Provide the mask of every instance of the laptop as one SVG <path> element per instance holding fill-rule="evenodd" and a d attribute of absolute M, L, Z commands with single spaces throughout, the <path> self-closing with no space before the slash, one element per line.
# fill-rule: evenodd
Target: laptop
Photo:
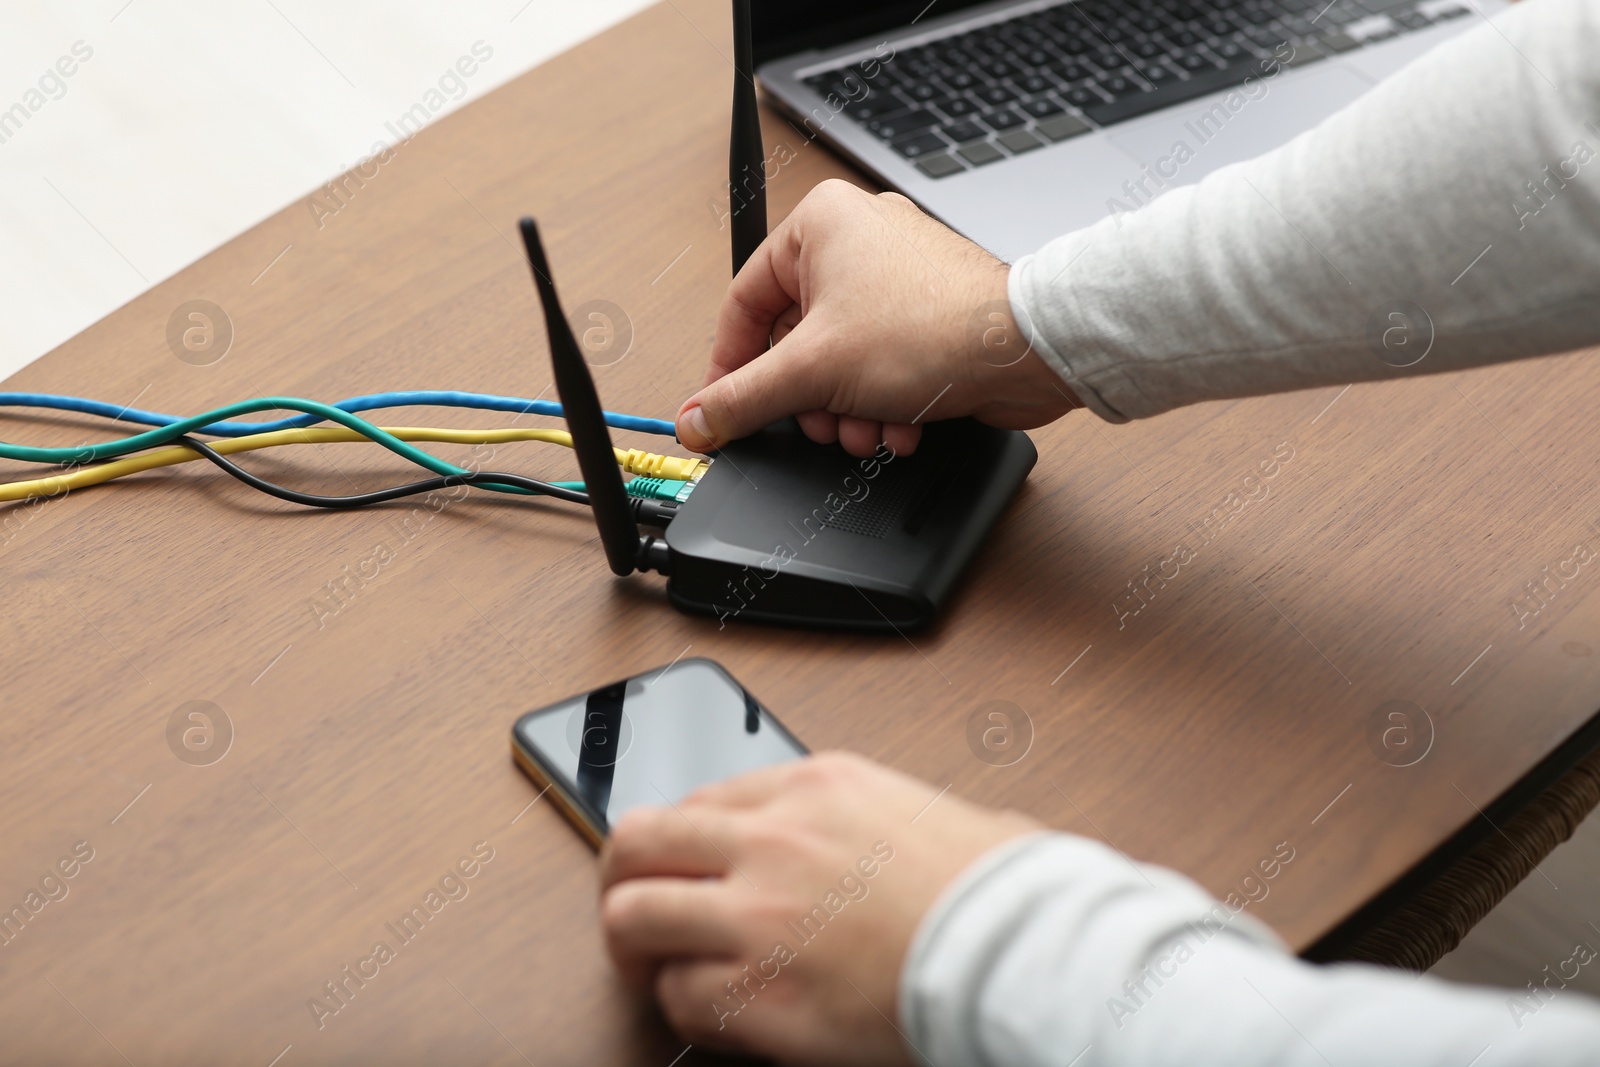
<path fill-rule="evenodd" d="M 761 85 L 804 138 L 825 141 L 882 182 L 1007 261 L 1032 251 L 1056 236 L 1145 204 L 1162 192 L 1277 147 L 1352 101 L 1383 78 L 1438 43 L 1508 6 L 1501 0 L 932 0 L 755 0 L 752 25 L 754 56 Z"/>

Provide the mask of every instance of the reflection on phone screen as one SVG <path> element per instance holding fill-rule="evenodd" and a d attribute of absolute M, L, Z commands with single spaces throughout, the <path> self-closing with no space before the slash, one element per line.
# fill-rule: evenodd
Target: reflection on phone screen
<path fill-rule="evenodd" d="M 524 717 L 516 727 L 520 739 L 603 829 L 632 807 L 673 804 L 699 786 L 806 755 L 803 747 L 728 673 L 712 661 L 691 658 L 658 671 L 598 689 Z"/>

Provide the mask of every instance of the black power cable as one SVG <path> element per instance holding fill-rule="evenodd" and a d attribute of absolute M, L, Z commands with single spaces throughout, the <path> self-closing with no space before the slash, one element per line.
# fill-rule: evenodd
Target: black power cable
<path fill-rule="evenodd" d="M 313 507 L 336 509 L 358 508 L 463 485 L 508 485 L 569 502 L 587 505 L 589 500 L 587 493 L 558 486 L 542 481 L 508 473 L 484 472 L 442 476 L 373 492 L 343 496 L 311 494 L 285 488 L 251 473 L 204 442 L 185 435 L 175 440 L 219 467 L 233 477 L 262 492 L 292 503 Z"/>
<path fill-rule="evenodd" d="M 257 490 L 289 502 L 305 506 L 333 509 L 350 509 L 368 506 L 463 485 L 476 486 L 511 486 L 568 502 L 589 505 L 587 493 L 519 475 L 500 472 L 481 472 L 437 477 L 384 490 L 345 496 L 333 496 L 305 493 L 283 487 L 253 474 L 204 442 L 185 435 L 175 440 L 214 464 L 230 475 Z M 676 502 L 657 501 L 629 497 L 629 511 L 638 524 L 665 528 L 676 514 Z"/>

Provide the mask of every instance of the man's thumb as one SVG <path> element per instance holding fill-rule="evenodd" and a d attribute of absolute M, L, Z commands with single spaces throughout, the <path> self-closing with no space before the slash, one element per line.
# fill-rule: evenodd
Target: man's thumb
<path fill-rule="evenodd" d="M 707 452 L 757 431 L 784 417 L 824 407 L 835 394 L 834 383 L 827 375 L 825 362 L 802 358 L 810 340 L 804 321 L 774 347 L 743 366 L 709 384 L 682 405 L 675 424 L 680 442 L 694 451 Z"/>
<path fill-rule="evenodd" d="M 686 447 L 696 452 L 711 452 L 717 447 L 714 435 L 707 418 L 701 406 L 701 397 L 697 395 L 686 402 L 677 415 L 676 424 L 677 439 Z"/>

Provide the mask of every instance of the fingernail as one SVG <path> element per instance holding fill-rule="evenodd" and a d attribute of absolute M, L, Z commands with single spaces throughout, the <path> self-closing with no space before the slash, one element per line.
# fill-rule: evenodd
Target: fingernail
<path fill-rule="evenodd" d="M 689 408 L 680 414 L 680 423 L 686 425 L 691 432 L 697 435 L 707 446 L 713 443 L 710 429 L 702 409 L 698 404 Z"/>

